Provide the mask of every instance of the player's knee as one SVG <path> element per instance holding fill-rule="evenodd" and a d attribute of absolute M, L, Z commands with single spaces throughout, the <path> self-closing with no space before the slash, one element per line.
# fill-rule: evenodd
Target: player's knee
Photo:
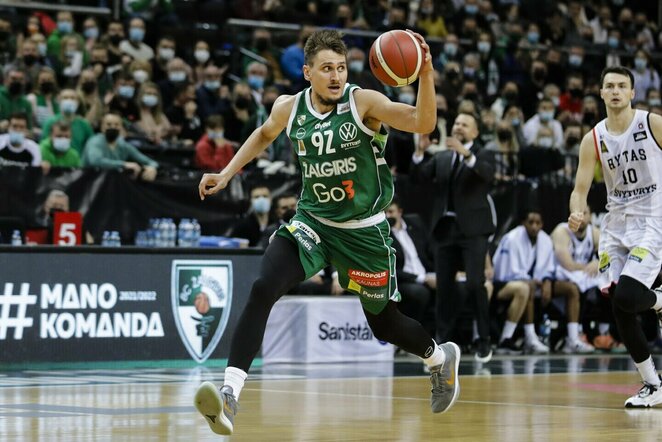
<path fill-rule="evenodd" d="M 619 279 L 619 281 L 613 294 L 612 300 L 614 307 L 629 313 L 636 313 L 640 311 L 638 299 L 642 297 L 647 289 L 645 286 L 631 277 L 622 275 Z"/>
<path fill-rule="evenodd" d="M 269 300 L 273 300 L 273 303 L 281 295 L 277 292 L 277 288 L 273 282 L 268 280 L 268 278 L 258 277 L 254 282 L 251 291 L 251 298 L 257 301 L 264 302 Z"/>

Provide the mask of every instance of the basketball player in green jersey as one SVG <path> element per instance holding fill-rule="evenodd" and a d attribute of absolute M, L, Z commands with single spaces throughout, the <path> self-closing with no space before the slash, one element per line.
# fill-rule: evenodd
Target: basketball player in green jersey
<path fill-rule="evenodd" d="M 396 283 L 394 251 L 384 211 L 393 196 L 393 183 L 389 169 L 383 157 L 386 135 L 381 123 L 403 131 L 429 134 L 437 123 L 433 70 L 428 46 L 420 35 L 411 33 L 423 49 L 424 58 L 420 72 L 416 107 L 392 102 L 380 93 L 347 84 L 347 50 L 339 32 L 334 30 L 320 30 L 311 35 L 305 44 L 303 74 L 312 86 L 295 95 L 278 97 L 266 122 L 254 131 L 227 166 L 220 173 L 204 174 L 198 187 L 201 200 L 224 189 L 235 174 L 262 151 L 285 129 L 292 142 L 301 166 L 303 189 L 295 216 L 276 232 L 263 257 L 259 276 L 252 287 L 246 307 L 240 317 L 233 337 L 223 386 L 219 389 L 210 382 L 203 383 L 195 395 L 195 405 L 215 433 L 232 435 L 238 399 L 250 366 L 260 347 L 268 317 L 274 303 L 294 285 L 310 277 L 331 263 L 338 269 L 340 285 L 359 296 L 367 320 L 376 338 L 393 344 L 422 358 L 430 369 L 432 386 L 431 408 L 434 413 L 445 412 L 453 405 L 459 393 L 457 374 L 460 357 L 459 346 L 450 342 L 438 346 L 418 322 L 400 313 L 395 304 L 400 298 Z"/>

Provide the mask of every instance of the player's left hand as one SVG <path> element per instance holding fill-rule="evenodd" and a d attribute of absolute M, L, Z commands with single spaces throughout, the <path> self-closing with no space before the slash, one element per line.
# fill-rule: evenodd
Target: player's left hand
<path fill-rule="evenodd" d="M 423 51 L 424 55 L 423 65 L 420 70 L 419 74 L 430 71 L 434 70 L 432 63 L 432 58 L 429 46 L 426 42 L 422 35 L 411 30 L 408 29 L 405 31 L 409 33 L 417 39 Z"/>
<path fill-rule="evenodd" d="M 575 212 L 571 213 L 568 219 L 568 226 L 572 232 L 577 232 L 582 223 L 584 219 L 584 213 L 582 212 Z"/>

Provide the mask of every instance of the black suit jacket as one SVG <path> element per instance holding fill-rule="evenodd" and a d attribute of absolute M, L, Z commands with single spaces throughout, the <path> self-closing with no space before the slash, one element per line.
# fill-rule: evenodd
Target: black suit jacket
<path fill-rule="evenodd" d="M 419 257 L 427 272 L 434 271 L 434 257 L 428 232 L 419 216 L 414 214 L 402 216 L 407 226 L 406 230 L 412 240 Z M 393 240 L 392 246 L 396 251 L 396 259 L 397 281 L 401 283 L 415 282 L 417 275 L 403 271 L 405 263 L 405 258 L 404 249 L 392 231 L 391 236 Z"/>
<path fill-rule="evenodd" d="M 488 201 L 488 193 L 494 180 L 495 160 L 492 152 L 482 148 L 475 140 L 470 150 L 476 157 L 476 162 L 471 168 L 462 163 L 455 176 L 451 177 L 452 160 L 454 151 L 448 150 L 425 156 L 422 162 L 418 164 L 412 163 L 410 174 L 414 182 L 423 183 L 431 187 L 432 203 L 432 209 L 429 227 L 432 233 L 438 222 L 446 213 L 448 205 L 449 183 L 453 178 L 453 189 L 454 207 L 460 231 L 466 236 L 489 235 L 495 231 L 491 208 Z"/>

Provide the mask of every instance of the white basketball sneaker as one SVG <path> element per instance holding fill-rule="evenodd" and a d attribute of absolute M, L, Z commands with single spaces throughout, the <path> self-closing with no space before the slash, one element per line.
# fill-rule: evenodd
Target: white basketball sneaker
<path fill-rule="evenodd" d="M 533 339 L 535 340 L 527 341 L 525 339 L 524 350 L 524 354 L 548 354 L 550 351 L 549 347 L 544 344 L 538 339 Z"/>
<path fill-rule="evenodd" d="M 233 394 L 232 388 L 226 385 L 219 389 L 213 383 L 206 381 L 201 384 L 196 393 L 194 403 L 195 407 L 203 416 L 214 433 L 222 435 L 231 435 L 233 432 L 234 418 L 237 412 L 238 406 L 237 402 Z"/>
<path fill-rule="evenodd" d="M 580 340 L 574 342 L 566 338 L 566 341 L 561 351 L 566 354 L 587 354 L 595 352 L 595 348 L 591 345 Z"/>
<path fill-rule="evenodd" d="M 662 403 L 662 385 L 660 385 L 656 386 L 644 382 L 642 387 L 638 393 L 626 400 L 624 404 L 626 408 L 648 408 Z M 662 383 L 662 377 L 660 377 L 660 382 Z"/>

